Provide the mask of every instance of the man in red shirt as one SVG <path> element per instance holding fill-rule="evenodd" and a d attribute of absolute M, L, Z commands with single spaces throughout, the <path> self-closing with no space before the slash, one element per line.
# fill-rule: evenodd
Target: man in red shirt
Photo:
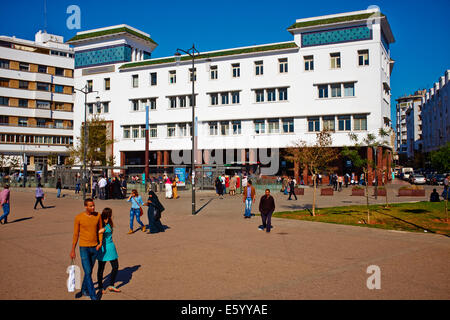
<path fill-rule="evenodd" d="M 9 185 L 5 184 L 4 189 L 0 194 L 0 203 L 2 207 L 3 211 L 3 214 L 0 218 L 0 223 L 5 224 L 7 224 L 7 218 L 10 212 L 10 202 L 9 204 L 10 194 Z M 4 222 L 1 221 L 4 220 Z"/>

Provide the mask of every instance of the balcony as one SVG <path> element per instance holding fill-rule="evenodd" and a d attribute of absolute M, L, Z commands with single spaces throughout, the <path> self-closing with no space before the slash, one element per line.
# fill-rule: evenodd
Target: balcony
<path fill-rule="evenodd" d="M 56 126 L 51 124 L 45 125 L 32 125 L 26 124 L 28 125 L 20 124 L 1 123 L 0 122 L 0 126 L 16 127 L 31 128 L 53 129 L 69 130 L 73 130 L 73 126 L 70 127 L 66 126 Z"/>

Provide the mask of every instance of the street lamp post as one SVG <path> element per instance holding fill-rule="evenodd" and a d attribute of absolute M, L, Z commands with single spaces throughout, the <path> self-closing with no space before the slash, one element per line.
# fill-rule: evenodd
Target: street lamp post
<path fill-rule="evenodd" d="M 86 83 L 86 85 L 81 89 L 76 89 L 75 87 L 75 90 L 79 91 L 84 94 L 85 98 L 84 109 L 84 136 L 83 157 L 83 200 L 87 199 L 86 198 L 87 173 L 86 161 L 87 153 L 87 146 L 88 142 L 87 133 L 87 95 L 90 93 L 98 93 L 98 91 L 93 91 L 88 87 L 88 83 Z M 96 100 L 97 106 L 99 103 L 100 99 L 97 95 Z"/>
<path fill-rule="evenodd" d="M 196 49 L 194 43 L 191 48 L 186 51 L 181 49 L 177 49 L 174 55 L 177 64 L 177 66 L 181 59 L 181 52 L 182 52 L 190 56 L 192 60 L 191 80 L 192 84 L 192 95 L 191 99 L 192 111 L 191 140 L 192 140 L 191 163 L 191 168 L 192 190 L 192 214 L 195 215 L 196 213 L 195 185 L 195 141 L 196 134 L 195 125 L 195 86 L 194 88 L 195 80 L 195 75 L 194 71 L 195 63 L 195 57 L 200 55 L 200 52 Z"/>

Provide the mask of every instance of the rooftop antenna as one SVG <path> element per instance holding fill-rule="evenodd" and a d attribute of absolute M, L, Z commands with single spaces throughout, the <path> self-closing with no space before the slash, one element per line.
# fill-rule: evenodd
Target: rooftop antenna
<path fill-rule="evenodd" d="M 47 30 L 47 7 L 46 2 L 47 4 L 46 0 L 44 0 L 44 33 L 47 33 L 46 28 Z"/>

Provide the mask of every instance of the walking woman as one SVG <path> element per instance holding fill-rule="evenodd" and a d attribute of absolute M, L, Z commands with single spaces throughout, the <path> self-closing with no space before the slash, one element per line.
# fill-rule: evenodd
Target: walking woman
<path fill-rule="evenodd" d="M 166 192 L 165 196 L 167 199 L 171 199 L 173 197 L 172 192 L 172 183 L 169 177 L 167 177 L 165 181 L 165 187 Z"/>
<path fill-rule="evenodd" d="M 42 189 L 42 185 L 40 184 L 38 184 L 35 194 L 36 200 L 34 207 L 35 211 L 38 204 L 39 202 L 43 209 L 47 208 L 43 205 L 42 201 L 44 198 L 45 197 L 44 192 Z"/>
<path fill-rule="evenodd" d="M 165 230 L 160 220 L 162 211 L 166 210 L 160 202 L 156 194 L 153 190 L 149 189 L 147 204 L 148 208 L 149 231 L 151 233 L 164 232 Z"/>
<path fill-rule="evenodd" d="M 140 217 L 140 206 L 144 204 L 141 197 L 138 195 L 138 191 L 134 188 L 131 193 L 131 194 L 127 200 L 129 202 L 131 202 L 130 217 L 130 229 L 128 233 L 128 234 L 132 234 L 133 232 L 133 226 L 134 218 L 136 218 L 136 220 L 141 226 L 143 232 L 147 231 L 146 230 L 145 225 L 141 222 Z"/>
<path fill-rule="evenodd" d="M 102 243 L 97 246 L 98 256 L 97 255 L 98 263 L 98 269 L 97 274 L 98 284 L 98 288 L 101 293 L 107 293 L 107 291 L 103 286 L 103 273 L 105 268 L 106 262 L 110 262 L 112 269 L 110 277 L 110 284 L 107 289 L 111 292 L 122 292 L 114 286 L 119 266 L 118 261 L 118 256 L 116 248 L 112 238 L 112 235 L 114 226 L 112 218 L 112 210 L 109 208 L 105 208 L 102 212 L 101 217 L 103 228 L 99 230 L 99 234 L 103 233 L 103 238 Z"/>
<path fill-rule="evenodd" d="M 175 176 L 174 180 L 173 178 L 172 187 L 173 199 L 177 199 L 178 198 L 177 189 L 177 184 L 178 178 Z"/>

